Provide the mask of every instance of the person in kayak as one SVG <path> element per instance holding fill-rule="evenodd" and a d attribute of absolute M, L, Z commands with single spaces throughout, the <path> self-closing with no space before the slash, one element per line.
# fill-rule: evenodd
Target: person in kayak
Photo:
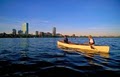
<path fill-rule="evenodd" d="M 66 35 L 64 37 L 64 42 L 67 43 L 68 43 L 68 39 Z"/>
<path fill-rule="evenodd" d="M 89 42 L 89 44 L 92 49 L 96 49 L 92 46 L 96 43 L 95 42 L 91 35 L 88 36 Z"/>

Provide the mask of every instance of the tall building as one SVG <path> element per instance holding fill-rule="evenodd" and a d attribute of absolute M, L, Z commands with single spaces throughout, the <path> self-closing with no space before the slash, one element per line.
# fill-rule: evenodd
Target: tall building
<path fill-rule="evenodd" d="M 12 32 L 13 35 L 16 35 L 16 29 L 13 29 Z"/>
<path fill-rule="evenodd" d="M 52 35 L 55 36 L 56 36 L 56 27 L 53 27 L 53 31 Z"/>
<path fill-rule="evenodd" d="M 37 37 L 39 32 L 37 30 L 35 33 Z"/>
<path fill-rule="evenodd" d="M 52 35 L 52 33 L 48 32 L 46 34 L 47 37 L 51 37 Z"/>
<path fill-rule="evenodd" d="M 22 30 L 18 30 L 18 34 L 21 35 L 23 34 L 23 31 Z"/>
<path fill-rule="evenodd" d="M 24 23 L 22 26 L 23 35 L 24 34 L 29 34 L 29 32 L 28 25 L 29 27 L 28 23 Z"/>
<path fill-rule="evenodd" d="M 40 32 L 39 36 L 40 34 L 40 37 L 44 37 L 44 32 Z"/>

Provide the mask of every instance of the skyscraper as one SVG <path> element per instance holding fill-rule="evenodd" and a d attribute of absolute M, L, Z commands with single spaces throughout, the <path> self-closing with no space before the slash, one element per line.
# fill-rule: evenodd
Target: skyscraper
<path fill-rule="evenodd" d="M 35 33 L 37 37 L 39 32 L 37 30 Z"/>
<path fill-rule="evenodd" d="M 21 35 L 23 34 L 23 31 L 22 30 L 18 30 L 18 34 Z"/>
<path fill-rule="evenodd" d="M 16 29 L 13 29 L 13 30 L 12 34 L 15 35 L 16 35 Z"/>
<path fill-rule="evenodd" d="M 24 34 L 28 34 L 29 32 L 28 27 L 28 23 L 24 23 L 22 26 L 23 35 Z"/>
<path fill-rule="evenodd" d="M 56 36 L 56 27 L 53 27 L 53 31 L 52 35 L 55 36 Z"/>
<path fill-rule="evenodd" d="M 39 33 L 40 37 L 44 37 L 45 33 L 44 32 L 40 32 L 40 35 Z"/>

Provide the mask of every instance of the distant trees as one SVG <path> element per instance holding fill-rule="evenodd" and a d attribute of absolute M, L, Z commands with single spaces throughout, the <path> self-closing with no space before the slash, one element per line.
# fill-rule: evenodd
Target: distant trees
<path fill-rule="evenodd" d="M 54 37 L 50 34 L 43 34 L 42 32 L 42 35 L 38 35 L 26 34 L 12 34 L 14 33 L 10 34 L 6 34 L 4 31 L 4 33 L 0 33 L 0 38 L 39 38 L 50 37 Z M 55 36 L 58 37 L 60 36 Z"/>
<path fill-rule="evenodd" d="M 48 32 L 48 33 L 41 32 L 39 35 L 25 34 L 20 33 L 18 34 L 13 33 L 11 34 L 7 34 L 4 32 L 2 33 L 0 33 L 0 38 L 47 38 L 45 37 L 49 38 L 53 38 L 64 37 L 64 35 L 58 33 L 58 34 L 55 35 L 57 36 L 52 36 L 52 34 Z M 75 34 L 71 35 L 73 36 L 66 35 L 70 38 L 87 38 L 89 36 L 75 36 Z M 101 37 L 106 38 L 112 38 L 110 37 L 114 38 L 118 37 L 117 38 L 119 37 L 120 39 L 120 36 L 92 36 L 98 38 L 103 38 Z"/>

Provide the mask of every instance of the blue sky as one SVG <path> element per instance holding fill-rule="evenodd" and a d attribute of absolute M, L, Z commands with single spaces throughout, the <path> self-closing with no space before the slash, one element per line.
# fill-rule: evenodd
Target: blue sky
<path fill-rule="evenodd" d="M 24 22 L 28 22 L 29 24 L 30 33 L 35 33 L 35 31 L 41 31 L 48 32 L 52 32 L 52 28 L 55 27 L 57 28 L 57 32 L 59 33 L 73 35 L 71 34 L 82 35 L 98 35 L 102 36 L 103 35 L 108 35 L 106 36 L 112 35 L 116 36 L 120 35 L 120 0 L 0 0 L 0 33 L 2 32 L 11 33 L 12 31 L 12 29 L 20 30 L 22 25 Z"/>

